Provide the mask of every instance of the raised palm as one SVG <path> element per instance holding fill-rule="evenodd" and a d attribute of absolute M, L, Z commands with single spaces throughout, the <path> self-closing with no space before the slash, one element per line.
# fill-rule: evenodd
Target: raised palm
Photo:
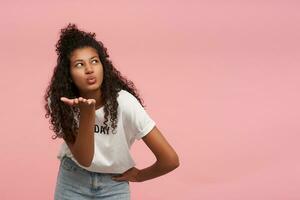
<path fill-rule="evenodd" d="M 96 100 L 94 99 L 86 99 L 82 97 L 71 99 L 70 99 L 66 97 L 61 97 L 60 100 L 62 101 L 66 104 L 70 106 L 79 106 L 79 108 L 95 108 Z"/>

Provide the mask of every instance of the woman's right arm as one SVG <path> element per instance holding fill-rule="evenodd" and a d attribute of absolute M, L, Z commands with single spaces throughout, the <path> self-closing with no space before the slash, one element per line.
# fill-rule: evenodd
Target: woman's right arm
<path fill-rule="evenodd" d="M 69 143 L 66 142 L 72 154 L 77 161 L 77 162 L 83 166 L 88 167 L 90 166 L 93 159 L 94 153 L 94 135 L 95 113 L 95 103 L 94 101 L 90 104 L 86 101 L 80 98 L 80 99 L 77 104 L 81 104 L 80 109 L 79 129 L 76 138 L 75 142 L 73 144 Z M 74 101 L 72 105 L 74 105 L 76 101 Z"/>

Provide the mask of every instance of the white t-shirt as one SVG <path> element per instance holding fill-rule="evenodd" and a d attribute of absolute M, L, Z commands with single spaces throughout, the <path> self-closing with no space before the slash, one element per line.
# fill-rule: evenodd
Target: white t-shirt
<path fill-rule="evenodd" d="M 56 157 L 60 159 L 65 155 L 69 157 L 81 167 L 90 171 L 102 173 L 122 173 L 136 165 L 130 154 L 130 148 L 136 139 L 139 140 L 153 129 L 155 125 L 155 123 L 136 98 L 132 94 L 125 90 L 121 90 L 117 99 L 119 104 L 118 109 L 118 120 L 117 127 L 114 133 L 112 131 L 112 127 L 108 126 L 105 130 L 104 121 L 104 106 L 96 110 L 95 126 L 94 131 L 94 154 L 92 162 L 89 167 L 85 167 L 79 164 L 72 154 L 64 140 Z M 108 125 L 111 123 L 107 122 Z"/>

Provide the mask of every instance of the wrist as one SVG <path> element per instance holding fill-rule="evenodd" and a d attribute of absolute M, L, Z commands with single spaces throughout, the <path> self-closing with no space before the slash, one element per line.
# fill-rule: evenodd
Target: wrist
<path fill-rule="evenodd" d="M 143 182 L 144 181 L 142 175 L 142 170 L 138 169 L 137 168 L 136 181 L 139 182 Z"/>

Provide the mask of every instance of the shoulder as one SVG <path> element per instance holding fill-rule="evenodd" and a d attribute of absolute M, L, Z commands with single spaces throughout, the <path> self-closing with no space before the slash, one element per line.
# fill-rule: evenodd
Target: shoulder
<path fill-rule="evenodd" d="M 144 107 L 143 107 L 135 96 L 129 92 L 125 90 L 121 90 L 119 93 L 118 100 L 118 102 L 121 112 L 128 116 L 142 115 L 144 111 L 145 113 Z"/>
<path fill-rule="evenodd" d="M 128 98 L 133 97 L 135 98 L 134 95 L 133 95 L 129 92 L 127 90 L 121 89 L 119 92 L 119 96 L 122 97 L 128 97 L 126 98 L 130 97 Z"/>
<path fill-rule="evenodd" d="M 126 106 L 127 105 L 139 103 L 137 99 L 134 95 L 127 91 L 122 89 L 118 94 L 119 94 L 118 97 L 118 103 L 124 106 L 124 105 Z"/>

